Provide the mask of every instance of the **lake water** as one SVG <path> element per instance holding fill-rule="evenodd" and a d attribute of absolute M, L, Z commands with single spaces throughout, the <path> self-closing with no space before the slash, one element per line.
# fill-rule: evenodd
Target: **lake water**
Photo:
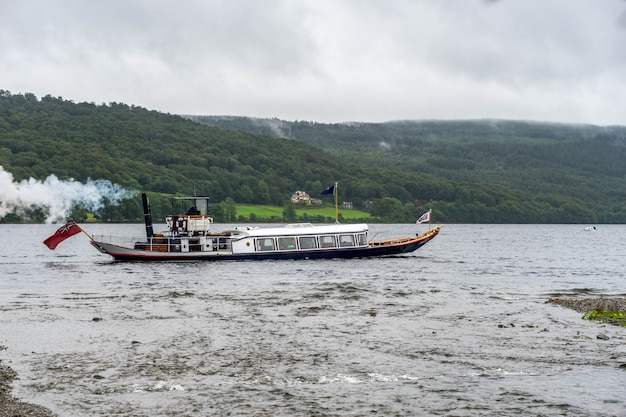
<path fill-rule="evenodd" d="M 42 243 L 59 225 L 0 225 L 0 320 L 0 358 L 19 373 L 13 394 L 20 399 L 49 407 L 61 416 L 407 416 L 422 415 L 445 416 L 624 416 L 626 411 L 626 352 L 626 329 L 583 320 L 580 313 L 545 302 L 552 297 L 626 294 L 626 225 L 600 225 L 596 232 L 585 232 L 582 225 L 446 225 L 436 239 L 409 256 L 355 260 L 232 262 L 215 263 L 116 263 L 92 248 L 83 234 L 71 238 L 51 252 Z M 424 230 L 425 225 L 370 225 L 370 236 L 393 237 Z M 143 235 L 143 225 L 86 225 L 90 234 Z"/>

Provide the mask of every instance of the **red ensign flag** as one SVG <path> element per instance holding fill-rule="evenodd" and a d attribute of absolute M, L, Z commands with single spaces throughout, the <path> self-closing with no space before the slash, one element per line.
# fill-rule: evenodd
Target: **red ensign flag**
<path fill-rule="evenodd" d="M 66 239 L 76 234 L 81 232 L 81 228 L 72 220 L 70 220 L 63 226 L 58 229 L 53 235 L 48 238 L 43 242 L 49 249 L 54 250 L 57 246 L 59 244 Z"/>

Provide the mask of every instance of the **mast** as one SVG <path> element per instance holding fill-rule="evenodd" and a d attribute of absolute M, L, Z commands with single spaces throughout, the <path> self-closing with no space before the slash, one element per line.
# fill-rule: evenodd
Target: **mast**
<path fill-rule="evenodd" d="M 337 223 L 339 223 L 338 218 L 338 184 L 339 183 L 335 182 L 334 190 L 335 204 L 336 222 Z"/>

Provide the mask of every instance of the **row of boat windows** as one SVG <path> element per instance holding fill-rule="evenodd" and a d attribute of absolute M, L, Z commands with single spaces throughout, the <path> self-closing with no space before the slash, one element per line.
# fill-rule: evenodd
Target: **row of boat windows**
<path fill-rule="evenodd" d="M 262 251 L 285 250 L 308 249 L 324 248 L 347 247 L 367 244 L 367 239 L 365 234 L 347 234 L 343 235 L 304 236 L 298 237 L 264 238 L 256 238 L 256 251 Z"/>

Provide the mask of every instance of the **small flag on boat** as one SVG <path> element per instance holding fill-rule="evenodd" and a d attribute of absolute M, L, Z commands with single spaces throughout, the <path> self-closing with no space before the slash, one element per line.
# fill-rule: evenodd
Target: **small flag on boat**
<path fill-rule="evenodd" d="M 416 222 L 417 226 L 418 225 L 424 222 L 428 222 L 430 221 L 432 209 L 427 212 L 423 214 L 422 215 Z"/>
<path fill-rule="evenodd" d="M 326 189 L 321 192 L 322 195 L 334 195 L 335 193 L 335 185 L 332 186 Z"/>
<path fill-rule="evenodd" d="M 59 244 L 68 238 L 72 236 L 81 232 L 81 228 L 72 220 L 70 220 L 63 226 L 58 229 L 53 235 L 48 238 L 43 242 L 49 249 L 54 250 L 57 246 Z"/>

